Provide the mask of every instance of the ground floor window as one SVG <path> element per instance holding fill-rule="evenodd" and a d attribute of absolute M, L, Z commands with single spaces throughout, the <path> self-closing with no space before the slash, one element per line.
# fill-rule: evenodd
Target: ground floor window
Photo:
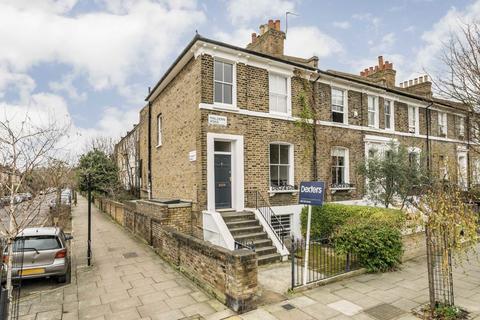
<path fill-rule="evenodd" d="M 274 188 L 283 187 L 288 186 L 293 184 L 291 180 L 292 161 L 291 160 L 291 150 L 292 146 L 288 144 L 272 143 L 274 144 L 270 144 L 270 186 Z"/>
<path fill-rule="evenodd" d="M 349 172 L 348 153 L 348 149 L 340 147 L 336 147 L 332 149 L 331 154 L 332 161 L 331 174 L 332 179 L 331 182 L 333 188 L 345 186 L 349 183 Z"/>

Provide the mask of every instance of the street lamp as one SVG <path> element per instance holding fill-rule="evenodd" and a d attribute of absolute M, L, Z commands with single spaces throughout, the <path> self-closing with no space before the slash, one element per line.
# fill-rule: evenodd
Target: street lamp
<path fill-rule="evenodd" d="M 92 253 L 91 248 L 91 189 L 92 187 L 91 174 L 92 173 L 88 172 L 86 177 L 87 179 L 87 186 L 88 206 L 88 233 L 87 254 L 87 265 L 90 266 L 91 264 L 91 257 Z"/>

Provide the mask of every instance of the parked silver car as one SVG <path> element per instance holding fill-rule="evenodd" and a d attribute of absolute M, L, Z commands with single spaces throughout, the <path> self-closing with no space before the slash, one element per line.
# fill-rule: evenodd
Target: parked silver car
<path fill-rule="evenodd" d="M 25 228 L 17 237 L 14 245 L 12 277 L 25 279 L 47 277 L 56 277 L 58 282 L 62 283 L 70 281 L 71 263 L 68 241 L 73 237 L 65 234 L 60 228 L 53 227 L 38 227 L 34 228 Z M 8 258 L 6 249 L 4 255 L 4 270 L 6 270 L 6 263 Z M 24 253 L 23 258 L 23 267 L 20 266 L 22 248 Z"/>

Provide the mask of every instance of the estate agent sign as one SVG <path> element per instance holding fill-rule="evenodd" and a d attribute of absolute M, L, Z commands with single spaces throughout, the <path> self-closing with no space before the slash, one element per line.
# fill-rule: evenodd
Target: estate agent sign
<path fill-rule="evenodd" d="M 301 182 L 300 187 L 299 200 L 299 204 L 308 204 L 308 214 L 307 223 L 306 240 L 305 255 L 303 279 L 303 284 L 306 285 L 308 280 L 307 277 L 309 273 L 308 271 L 309 251 L 310 235 L 311 225 L 312 205 L 322 206 L 323 202 L 325 185 L 323 181 L 313 181 L 309 182 Z"/>
<path fill-rule="evenodd" d="M 299 200 L 299 204 L 316 205 L 320 206 L 323 204 L 324 192 L 324 181 L 313 181 L 311 182 L 301 182 L 300 187 Z"/>

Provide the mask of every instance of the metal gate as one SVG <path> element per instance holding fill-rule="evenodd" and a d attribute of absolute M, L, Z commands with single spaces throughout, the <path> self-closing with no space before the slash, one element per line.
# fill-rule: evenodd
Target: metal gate
<path fill-rule="evenodd" d="M 341 254 L 336 252 L 333 244 L 330 239 L 321 239 L 311 240 L 309 244 L 308 264 L 305 270 L 305 262 L 306 242 L 302 239 L 292 239 L 290 254 L 291 260 L 291 269 L 292 289 L 304 285 L 320 281 L 352 271 L 360 268 L 356 255 L 350 253 L 346 254 Z"/>

